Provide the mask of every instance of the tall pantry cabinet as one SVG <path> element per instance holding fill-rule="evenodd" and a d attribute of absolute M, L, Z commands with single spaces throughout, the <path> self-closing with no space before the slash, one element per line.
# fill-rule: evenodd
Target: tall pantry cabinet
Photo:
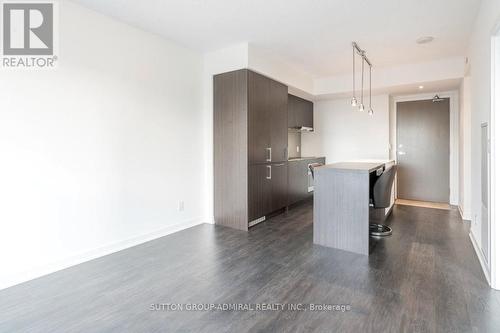
<path fill-rule="evenodd" d="M 287 201 L 288 158 L 287 154 L 288 130 L 287 102 L 288 98 L 288 89 L 285 85 L 247 69 L 243 69 L 214 76 L 213 86 L 214 90 L 214 214 L 216 224 L 222 225 L 242 230 L 248 230 L 248 226 L 264 219 L 266 215 L 286 207 Z"/>

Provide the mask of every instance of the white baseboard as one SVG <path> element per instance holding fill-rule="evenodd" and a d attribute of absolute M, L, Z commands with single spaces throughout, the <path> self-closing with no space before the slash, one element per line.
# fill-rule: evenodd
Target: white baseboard
<path fill-rule="evenodd" d="M 472 232 L 469 232 L 469 236 L 472 243 L 474 249 L 481 265 L 483 272 L 489 285 L 491 286 L 490 275 L 490 273 L 484 257 L 480 248 Z"/>
<path fill-rule="evenodd" d="M 110 254 L 153 240 L 191 227 L 204 223 L 203 219 L 199 218 L 172 225 L 146 234 L 145 234 L 120 241 L 97 248 L 86 251 L 63 259 L 54 263 L 35 268 L 28 271 L 11 275 L 0 279 L 0 290 L 43 276 L 72 266 Z"/>
<path fill-rule="evenodd" d="M 459 205 L 457 206 L 462 219 L 463 220 L 471 221 L 471 216 L 470 212 L 464 212 L 461 206 Z"/>

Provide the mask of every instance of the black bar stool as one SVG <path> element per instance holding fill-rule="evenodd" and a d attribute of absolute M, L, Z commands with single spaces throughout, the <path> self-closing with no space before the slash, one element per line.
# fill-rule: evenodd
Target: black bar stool
<path fill-rule="evenodd" d="M 375 209 L 384 209 L 390 207 L 391 201 L 391 197 L 392 187 L 397 169 L 396 165 L 394 165 L 386 169 L 376 180 L 373 186 L 372 194 L 370 200 L 370 208 Z M 370 236 L 377 237 L 386 237 L 392 235 L 392 229 L 385 225 L 377 223 L 370 223 L 369 228 Z"/>

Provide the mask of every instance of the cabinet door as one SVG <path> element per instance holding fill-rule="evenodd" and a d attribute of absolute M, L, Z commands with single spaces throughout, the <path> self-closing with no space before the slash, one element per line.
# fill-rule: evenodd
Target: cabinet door
<path fill-rule="evenodd" d="M 248 166 L 248 206 L 249 222 L 264 216 L 272 211 L 272 166 L 268 164 L 257 164 Z"/>
<path fill-rule="evenodd" d="M 270 162 L 271 151 L 270 134 L 270 114 L 269 110 L 270 98 L 270 79 L 248 70 L 248 161 L 250 164 L 255 163 L 261 163 Z"/>
<path fill-rule="evenodd" d="M 290 205 L 300 201 L 308 197 L 308 191 L 307 193 L 308 183 L 308 171 L 307 169 L 308 161 L 293 161 L 288 163 L 288 204 Z"/>
<path fill-rule="evenodd" d="M 313 103 L 309 101 L 305 100 L 303 100 L 303 118 L 302 116 L 304 126 L 313 128 L 314 127 L 313 120 Z"/>
<path fill-rule="evenodd" d="M 299 124 L 298 126 L 313 127 L 313 103 L 309 101 L 302 99 L 300 99 L 297 113 L 298 113 L 296 117 L 297 117 Z"/>
<path fill-rule="evenodd" d="M 278 210 L 287 206 L 288 196 L 287 184 L 288 178 L 288 171 L 287 162 L 274 164 L 272 166 L 271 182 L 272 186 L 272 211 Z"/>
<path fill-rule="evenodd" d="M 298 97 L 293 95 L 288 95 L 288 115 L 289 119 L 288 123 L 288 127 L 300 127 L 304 126 L 313 128 L 313 102 Z"/>
<path fill-rule="evenodd" d="M 288 157 L 288 148 L 287 150 L 288 142 L 288 113 L 287 109 L 288 99 L 287 87 L 281 83 L 271 80 L 270 79 L 269 100 L 270 128 L 270 137 L 272 153 L 272 162 L 280 162 L 287 161 Z"/>
<path fill-rule="evenodd" d="M 298 126 L 297 117 L 297 110 L 298 98 L 295 96 L 288 94 L 288 103 L 287 107 L 288 111 L 288 128 L 295 128 Z"/>

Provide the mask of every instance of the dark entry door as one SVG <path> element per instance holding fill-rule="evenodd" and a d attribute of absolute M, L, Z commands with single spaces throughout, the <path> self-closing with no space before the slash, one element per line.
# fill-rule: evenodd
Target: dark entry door
<path fill-rule="evenodd" d="M 446 98 L 436 103 L 430 100 L 403 102 L 397 103 L 397 157 L 398 163 L 397 188 L 398 198 L 403 199 L 436 202 L 449 202 L 450 180 L 450 98 Z"/>

